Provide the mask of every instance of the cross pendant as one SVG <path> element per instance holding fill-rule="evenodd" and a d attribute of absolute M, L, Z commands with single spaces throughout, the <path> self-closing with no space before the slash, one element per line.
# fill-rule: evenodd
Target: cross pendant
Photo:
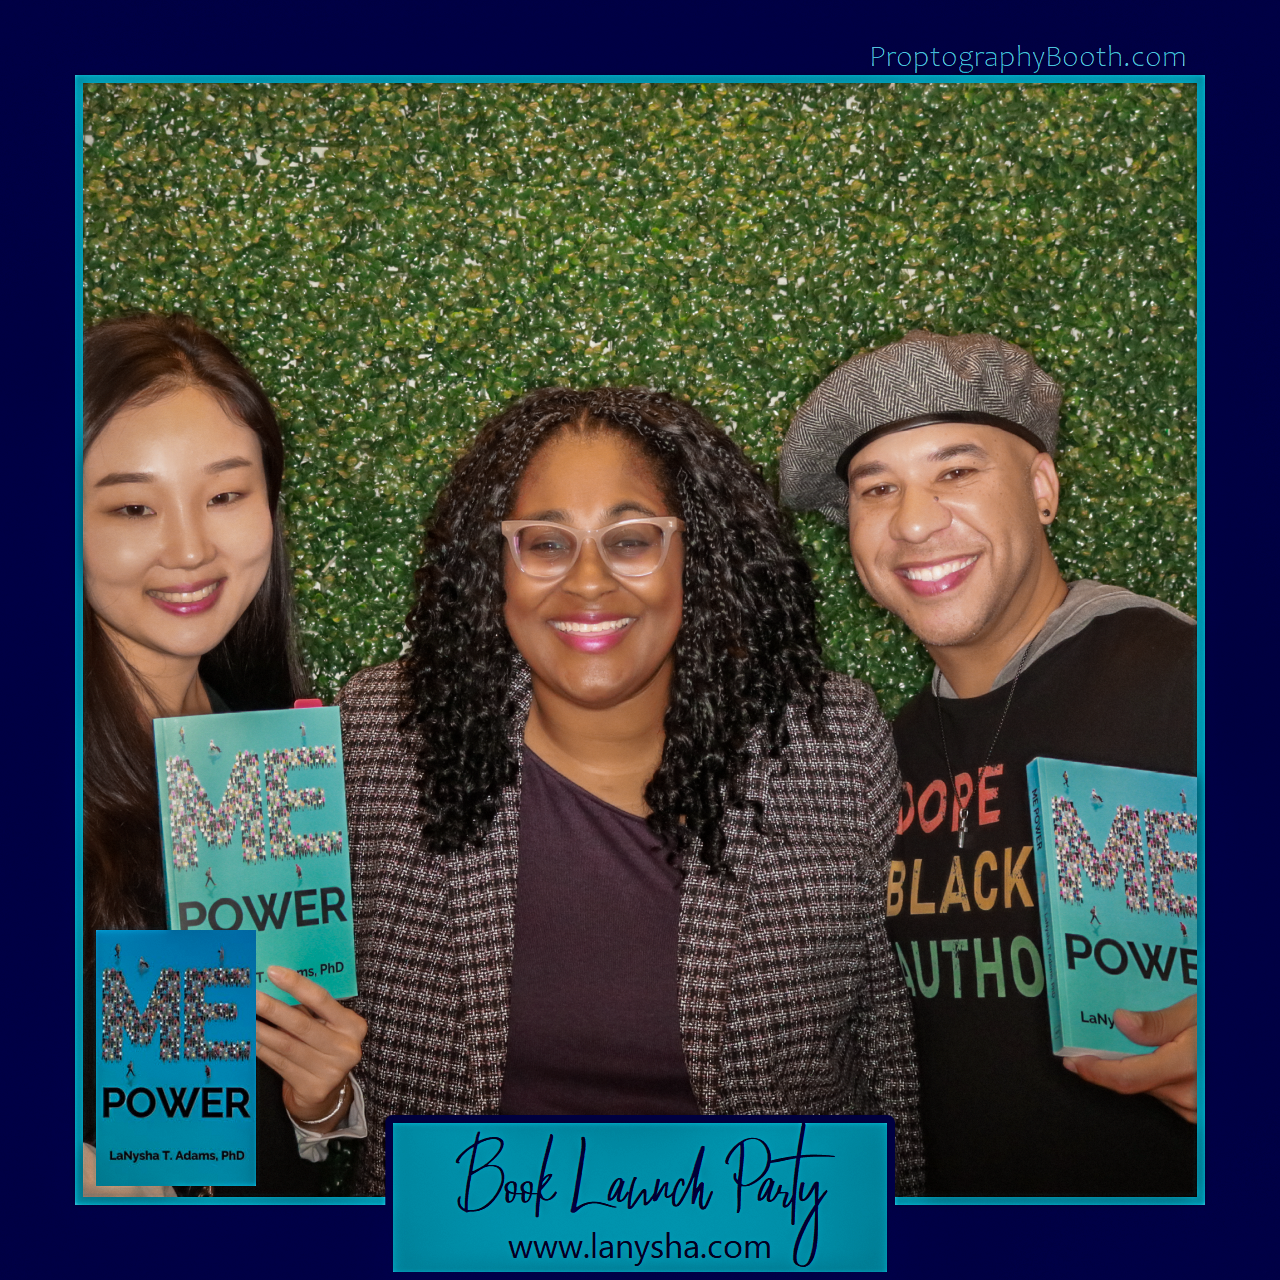
<path fill-rule="evenodd" d="M 967 807 L 960 810 L 959 817 L 958 844 L 958 848 L 964 849 L 968 830 L 968 809 Z"/>

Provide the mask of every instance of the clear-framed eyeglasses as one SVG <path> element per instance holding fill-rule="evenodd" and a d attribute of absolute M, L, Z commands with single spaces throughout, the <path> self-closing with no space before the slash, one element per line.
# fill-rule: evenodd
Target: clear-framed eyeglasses
<path fill-rule="evenodd" d="M 586 541 L 594 542 L 603 561 L 612 574 L 628 578 L 644 577 L 657 571 L 664 563 L 669 552 L 672 534 L 685 529 L 684 521 L 675 517 L 645 517 L 628 519 L 597 529 L 588 530 L 545 521 L 502 521 L 501 528 L 517 566 L 524 574 L 537 579 L 554 580 L 566 576 L 574 565 Z"/>

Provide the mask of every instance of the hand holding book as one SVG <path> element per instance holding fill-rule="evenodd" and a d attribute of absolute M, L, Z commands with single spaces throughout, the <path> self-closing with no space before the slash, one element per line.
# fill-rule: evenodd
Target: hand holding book
<path fill-rule="evenodd" d="M 258 934 L 256 986 L 287 1003 L 292 994 L 270 985 L 265 972 L 274 965 L 314 979 L 340 1000 L 357 994 L 340 717 L 336 707 L 306 707 L 154 720 L 169 927 L 216 932 L 253 928 Z"/>
<path fill-rule="evenodd" d="M 1119 1030 L 1137 1045 L 1157 1046 L 1155 1053 L 1110 1061 L 1084 1056 L 1064 1059 L 1064 1066 L 1087 1081 L 1123 1094 L 1150 1093 L 1190 1123 L 1197 1122 L 1197 996 L 1191 996 L 1168 1008 L 1144 1013 L 1116 1009 L 1115 1022 Z"/>
<path fill-rule="evenodd" d="M 1198 986 L 1198 784 L 1194 777 L 1037 757 L 1027 765 L 1053 1048 L 1069 1070 L 1088 1082 L 1124 1094 L 1149 1093 L 1190 1123 L 1197 1123 L 1197 996 L 1167 1003 L 1174 990 Z"/>
<path fill-rule="evenodd" d="M 291 1006 L 259 990 L 256 1002 L 258 1056 L 282 1077 L 284 1106 L 297 1123 L 316 1132 L 328 1133 L 342 1126 L 353 1095 L 346 1077 L 359 1062 L 367 1025 L 360 1015 L 336 1001 L 324 988 L 288 968 L 272 965 L 267 972 L 271 982 L 300 1003 Z"/>

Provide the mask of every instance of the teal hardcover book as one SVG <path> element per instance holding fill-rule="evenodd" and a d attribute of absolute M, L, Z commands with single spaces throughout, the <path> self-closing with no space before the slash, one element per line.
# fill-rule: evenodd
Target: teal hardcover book
<path fill-rule="evenodd" d="M 96 1183 L 101 1187 L 158 1186 L 252 1186 L 256 1183 L 255 1012 L 254 996 L 255 932 L 247 930 L 201 933 L 158 930 L 97 930 L 96 938 L 97 1027 L 96 1036 Z"/>
<path fill-rule="evenodd" d="M 1198 795 L 1196 778 L 1037 757 L 1027 767 L 1053 1048 L 1056 1055 L 1120 1058 L 1154 1051 L 1129 1040 L 1112 1023 L 1116 1008 L 1144 1011 L 1164 1008 L 1198 992 Z"/>
<path fill-rule="evenodd" d="M 258 933 L 256 987 L 293 1004 L 293 999 L 266 979 L 268 965 L 285 965 L 316 981 L 338 1000 L 357 995 L 340 717 L 338 707 L 304 708 L 156 719 L 155 732 L 169 926 L 180 931 L 253 929 Z"/>

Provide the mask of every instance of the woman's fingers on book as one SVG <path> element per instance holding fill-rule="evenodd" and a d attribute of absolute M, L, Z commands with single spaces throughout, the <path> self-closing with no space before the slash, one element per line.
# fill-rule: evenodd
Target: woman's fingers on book
<path fill-rule="evenodd" d="M 301 1123 L 305 1123 L 306 1112 L 329 1111 L 329 1104 L 345 1079 L 345 1072 L 335 1080 L 332 1070 L 322 1071 L 318 1074 L 307 1069 L 292 1058 L 277 1051 L 260 1038 L 258 1048 L 260 1058 L 281 1076 L 285 1089 L 285 1105 L 292 1115 L 302 1115 Z"/>
<path fill-rule="evenodd" d="M 1129 1039 L 1135 1043 L 1146 1046 L 1160 1046 L 1168 1043 L 1187 1029 L 1196 1025 L 1198 1012 L 1197 997 L 1193 995 L 1167 1008 L 1149 1011 L 1115 1010 L 1114 1019 L 1116 1027 Z"/>
<path fill-rule="evenodd" d="M 266 1048 L 272 1056 L 264 1059 L 285 1078 L 296 1085 L 298 1073 L 302 1072 L 318 1081 L 326 1081 L 324 1093 L 338 1087 L 349 1071 L 358 1064 L 360 1055 L 359 1044 L 337 1036 L 320 1043 L 307 1042 L 272 1024 L 260 1020 L 258 1024 L 259 1044 Z M 281 1070 L 274 1058 L 288 1064 L 289 1071 Z"/>
<path fill-rule="evenodd" d="M 350 1071 L 358 1064 L 361 1055 L 359 1042 L 329 1031 L 315 1043 L 305 1041 L 289 1032 L 260 1019 L 258 1023 L 258 1052 L 263 1061 L 280 1075 L 286 1086 L 286 1105 L 294 1115 L 328 1108 L 327 1104 L 342 1085 Z M 306 1019 L 319 1026 L 314 1019 Z"/>
<path fill-rule="evenodd" d="M 362 1042 L 368 1025 L 361 1016 L 337 1001 L 323 987 L 289 968 L 270 965 L 266 973 L 271 982 L 300 1001 L 300 1006 L 290 1006 L 266 996 L 272 1003 L 284 1009 L 292 1009 L 303 1017 L 314 1016 L 322 1022 L 338 1029 Z M 264 1008 L 261 992 L 258 1007 L 259 1016 L 264 1016 Z"/>
<path fill-rule="evenodd" d="M 325 1010 L 323 1014 L 314 1014 L 302 1006 L 291 1006 L 259 991 L 255 1000 L 260 1033 L 264 1026 L 273 1026 L 297 1041 L 320 1051 L 343 1057 L 355 1055 L 347 1069 L 357 1064 L 368 1025 L 360 1015 L 334 1002 L 332 1010 Z"/>
<path fill-rule="evenodd" d="M 259 1056 L 284 1080 L 286 1105 L 295 1115 L 328 1111 L 328 1103 L 361 1058 L 361 1047 L 367 1027 L 364 1018 L 325 995 L 325 1002 L 315 1001 L 320 1007 L 314 1014 L 302 1005 L 292 1006 L 258 991 L 256 1001 Z M 295 974 L 274 973 L 271 980 L 300 999 L 315 996 L 302 985 L 315 986 Z"/>
<path fill-rule="evenodd" d="M 261 1033 L 261 1023 L 260 1025 L 257 1052 L 260 1059 L 264 1062 L 284 1080 L 287 1074 L 296 1074 L 296 1067 L 287 1057 L 270 1046 Z"/>
<path fill-rule="evenodd" d="M 341 1008 L 325 989 L 296 971 L 286 967 L 272 965 L 267 968 L 267 977 L 276 986 L 292 995 L 306 1006 L 316 1012 L 331 1005 Z"/>

